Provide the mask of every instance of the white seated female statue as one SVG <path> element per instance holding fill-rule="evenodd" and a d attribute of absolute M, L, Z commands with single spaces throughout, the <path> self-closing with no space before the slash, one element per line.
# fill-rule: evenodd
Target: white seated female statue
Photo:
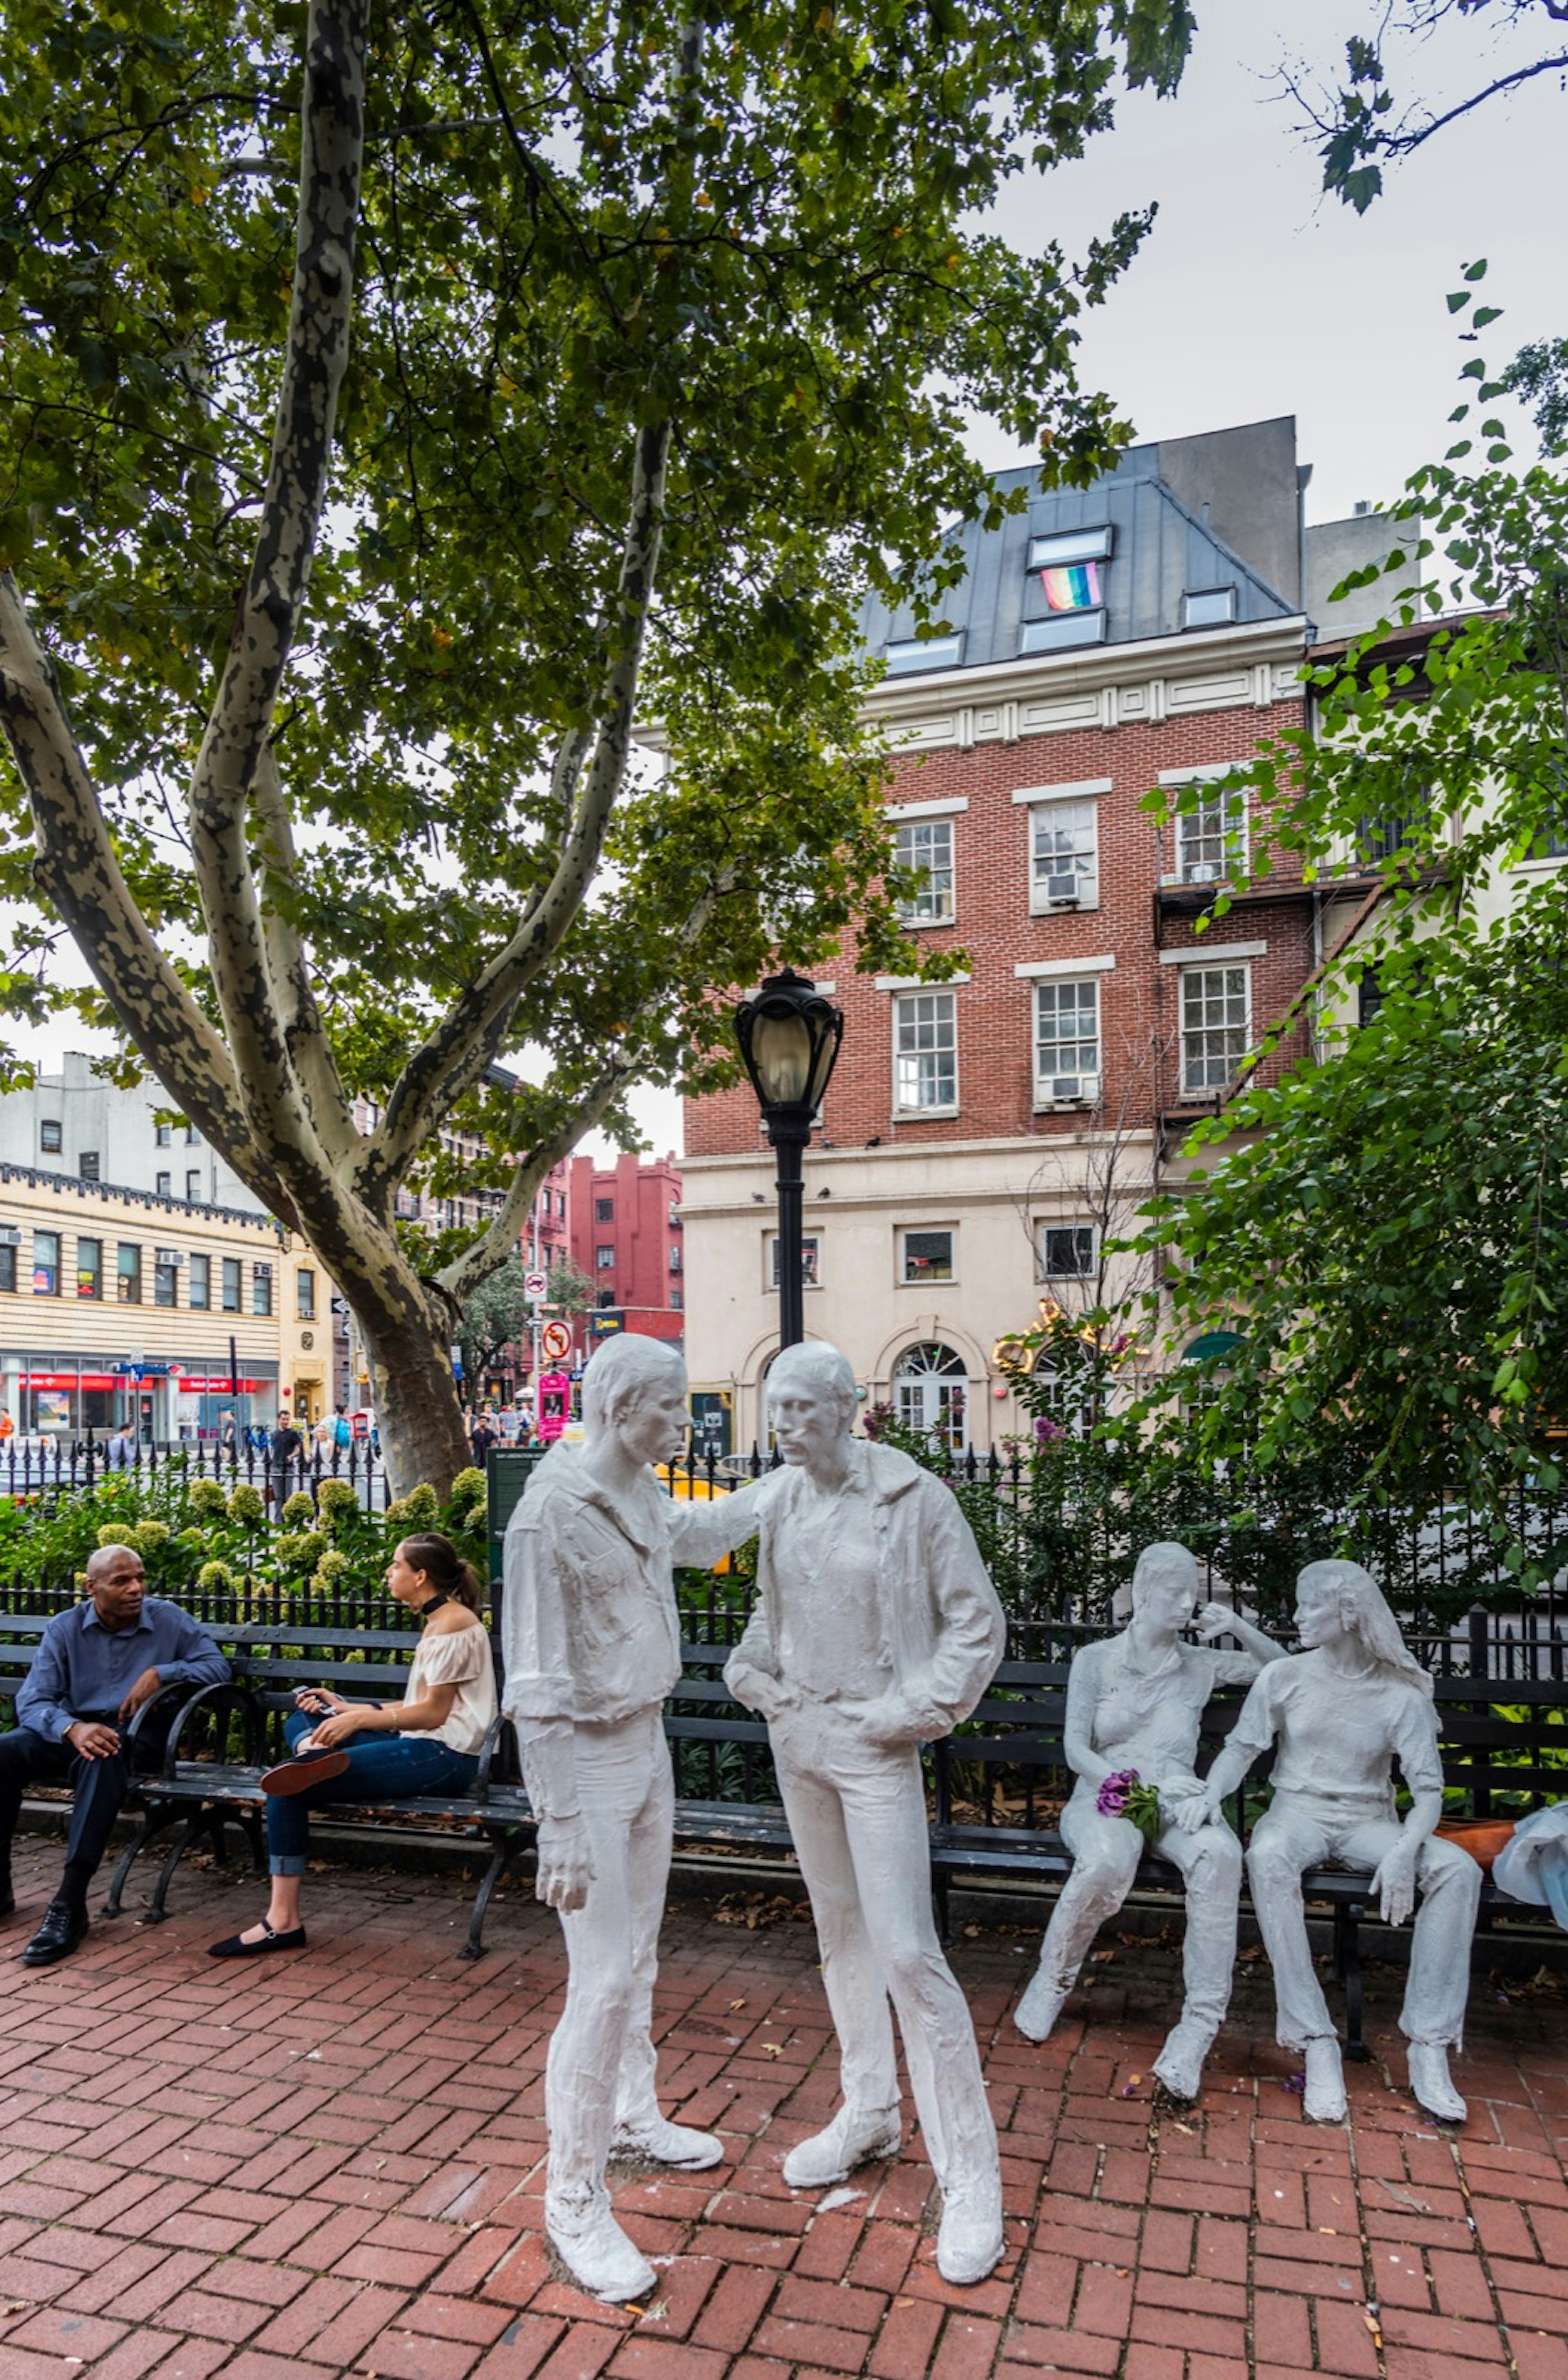
<path fill-rule="evenodd" d="M 1279 2043 L 1305 2052 L 1305 2113 L 1321 2121 L 1343 2120 L 1346 2110 L 1339 2045 L 1311 1956 L 1303 1907 L 1302 1875 L 1310 1866 L 1336 1860 L 1373 1870 L 1370 1889 L 1385 1925 L 1403 1925 L 1420 1892 L 1400 2028 L 1407 2038 L 1410 2085 L 1418 2104 L 1440 2120 L 1462 2121 L 1467 2109 L 1450 2077 L 1446 2052 L 1461 2041 L 1482 1871 L 1466 1851 L 1432 1837 L 1442 1809 L 1442 1775 L 1431 1680 L 1404 1646 L 1394 1617 L 1368 1572 L 1353 1561 L 1333 1559 L 1310 1564 L 1298 1576 L 1295 1618 L 1303 1653 L 1271 1665 L 1255 1682 L 1229 1740 L 1212 1767 L 1202 1803 L 1183 1806 L 1181 1821 L 1201 1828 L 1261 1753 L 1275 1746 L 1271 1804 L 1252 1833 L 1246 1858 L 1252 1896 L 1274 1975 Z M 1412 1803 L 1403 1822 L 1396 1814 L 1391 1767 L 1396 1757 Z"/>
<path fill-rule="evenodd" d="M 1120 1635 L 1079 1648 L 1069 1671 L 1064 1751 L 1077 1781 L 1060 1825 L 1075 1863 L 1044 1938 L 1039 1965 L 1015 2012 L 1017 2028 L 1034 2041 L 1048 2039 L 1100 1926 L 1120 1909 L 1133 1882 L 1145 1840 L 1131 1820 L 1098 1804 L 1106 1781 L 1130 1770 L 1159 1793 L 1162 1822 L 1157 1850 L 1182 1871 L 1186 1891 L 1183 2010 L 1152 2070 L 1173 2097 L 1197 2097 L 1203 2063 L 1228 2007 L 1235 1953 L 1242 1848 L 1217 1809 L 1192 1827 L 1183 1817 L 1202 1808 L 1204 1789 L 1195 1772 L 1201 1713 L 1219 1686 L 1251 1682 L 1263 1664 L 1281 1658 L 1281 1649 L 1257 1629 L 1217 1603 L 1206 1604 L 1197 1622 L 1206 1637 L 1230 1633 L 1245 1649 L 1225 1653 L 1183 1641 L 1200 1592 L 1199 1566 L 1185 1547 L 1163 1542 L 1144 1548 L 1134 1570 L 1131 1622 Z"/>

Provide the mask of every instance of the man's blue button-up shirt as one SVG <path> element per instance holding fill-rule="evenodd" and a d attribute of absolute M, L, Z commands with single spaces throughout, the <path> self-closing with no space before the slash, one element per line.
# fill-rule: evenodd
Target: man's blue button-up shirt
<path fill-rule="evenodd" d="M 172 1601 L 147 1597 L 135 1625 L 115 1632 L 103 1627 L 90 1599 L 55 1616 L 43 1632 L 30 1673 L 15 1696 L 17 1724 L 58 1742 L 70 1727 L 86 1715 L 113 1718 L 133 1684 L 149 1668 L 157 1670 L 162 1682 L 197 1687 L 227 1681 L 230 1668 L 207 1632 Z"/>

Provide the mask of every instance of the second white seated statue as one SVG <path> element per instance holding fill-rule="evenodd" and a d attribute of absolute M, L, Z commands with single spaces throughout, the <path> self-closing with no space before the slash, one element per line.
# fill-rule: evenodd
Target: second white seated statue
<path fill-rule="evenodd" d="M 1442 1811 L 1442 1774 L 1431 1679 L 1404 1646 L 1396 1621 L 1368 1572 L 1353 1561 L 1329 1559 L 1305 1567 L 1297 1581 L 1296 1628 L 1304 1653 L 1270 1665 L 1255 1682 L 1233 1733 L 1211 1767 L 1203 1802 L 1183 1806 L 1183 1823 L 1205 1824 L 1264 1751 L 1276 1747 L 1270 1805 L 1252 1833 L 1246 1856 L 1252 1898 L 1273 1972 L 1279 2043 L 1305 2052 L 1305 2113 L 1322 2121 L 1343 2120 L 1346 2111 L 1340 2046 L 1311 1956 L 1304 1912 L 1302 1876 L 1307 1868 L 1335 1860 L 1373 1870 L 1370 1888 L 1384 1924 L 1403 1925 L 1420 1892 L 1400 2028 L 1407 2037 L 1410 2086 L 1418 2103 L 1440 2120 L 1460 2121 L 1467 2110 L 1449 2074 L 1447 2050 L 1461 2044 L 1482 1871 L 1466 1851 L 1432 1836 Z M 1396 1813 L 1391 1765 L 1396 1757 L 1412 1802 L 1403 1822 Z"/>
<path fill-rule="evenodd" d="M 1121 1908 L 1136 1876 L 1145 1840 L 1131 1820 L 1099 1805 L 1106 1781 L 1130 1770 L 1159 1794 L 1162 1825 L 1157 1850 L 1181 1870 L 1186 1892 L 1183 2010 L 1152 2070 L 1173 2096 L 1192 2100 L 1199 2090 L 1202 2065 L 1228 2008 L 1235 1956 L 1242 1852 L 1236 1837 L 1217 1811 L 1193 1830 L 1179 1823 L 1177 1813 L 1201 1803 L 1204 1791 L 1195 1771 L 1202 1711 L 1219 1686 L 1248 1683 L 1282 1649 L 1255 1627 L 1218 1604 L 1206 1604 L 1197 1623 L 1208 1637 L 1231 1633 L 1244 1649 L 1227 1653 L 1184 1642 L 1201 1586 L 1198 1565 L 1187 1548 L 1167 1541 L 1145 1548 L 1134 1570 L 1132 1621 L 1120 1635 L 1079 1648 L 1069 1671 L 1064 1752 L 1078 1780 L 1061 1819 L 1061 1832 L 1075 1860 L 1046 1933 L 1039 1965 L 1015 2014 L 1018 2029 L 1036 2042 L 1049 2038 L 1099 1927 Z"/>

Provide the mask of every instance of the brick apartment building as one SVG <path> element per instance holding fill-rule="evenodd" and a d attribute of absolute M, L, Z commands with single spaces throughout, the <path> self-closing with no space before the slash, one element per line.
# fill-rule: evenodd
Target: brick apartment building
<path fill-rule="evenodd" d="M 682 1171 L 673 1154 L 652 1161 L 622 1152 L 608 1168 L 584 1156 L 571 1159 L 570 1243 L 572 1262 L 593 1284 L 600 1330 L 613 1326 L 680 1343 L 684 1338 L 686 1271 Z"/>
<path fill-rule="evenodd" d="M 1385 524 L 1370 514 L 1306 531 L 1293 419 L 1136 447 L 1088 490 L 1037 494 L 996 530 L 967 531 L 968 577 L 945 601 L 946 635 L 918 640 L 912 618 L 867 605 L 862 632 L 888 671 L 870 701 L 901 749 L 888 799 L 900 862 L 920 875 L 906 924 L 922 944 L 965 953 L 965 970 L 943 987 L 820 968 L 846 1018 L 842 1052 L 806 1166 L 807 1329 L 848 1354 L 866 1400 L 980 1450 L 1021 1427 L 993 1357 L 997 1342 L 1031 1325 L 1045 1296 L 1070 1314 L 1137 1284 L 1103 1247 L 1170 1171 L 1189 1125 L 1215 1105 L 1249 1048 L 1304 987 L 1322 952 L 1321 892 L 1278 872 L 1205 932 L 1203 918 L 1258 821 L 1247 802 L 1222 817 L 1217 799 L 1161 832 L 1143 805 L 1152 789 L 1221 773 L 1303 715 L 1299 671 L 1319 622 L 1342 635 L 1370 599 L 1327 600 L 1347 567 L 1386 549 Z M 747 1087 L 687 1105 L 683 1208 L 692 1288 L 687 1342 L 693 1387 L 726 1397 L 741 1445 L 760 1434 L 760 1381 L 778 1342 L 772 1167 Z M 1294 1038 L 1267 1063 L 1277 1073 L 1302 1047 Z"/>

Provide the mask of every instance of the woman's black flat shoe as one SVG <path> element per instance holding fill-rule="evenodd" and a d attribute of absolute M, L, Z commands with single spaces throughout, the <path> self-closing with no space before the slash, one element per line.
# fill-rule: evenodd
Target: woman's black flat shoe
<path fill-rule="evenodd" d="M 341 1749 L 324 1748 L 319 1751 L 299 1754 L 262 1774 L 260 1782 L 262 1794 L 275 1797 L 295 1795 L 306 1791 L 315 1783 L 342 1774 L 350 1765 L 348 1753 Z"/>
<path fill-rule="evenodd" d="M 214 1958 L 247 1958 L 281 1951 L 298 1950 L 307 1947 L 306 1930 L 302 1925 L 282 1932 L 274 1931 L 263 1922 L 263 1934 L 259 1940 L 247 1941 L 240 1933 L 210 1946 L 208 1955 Z"/>

